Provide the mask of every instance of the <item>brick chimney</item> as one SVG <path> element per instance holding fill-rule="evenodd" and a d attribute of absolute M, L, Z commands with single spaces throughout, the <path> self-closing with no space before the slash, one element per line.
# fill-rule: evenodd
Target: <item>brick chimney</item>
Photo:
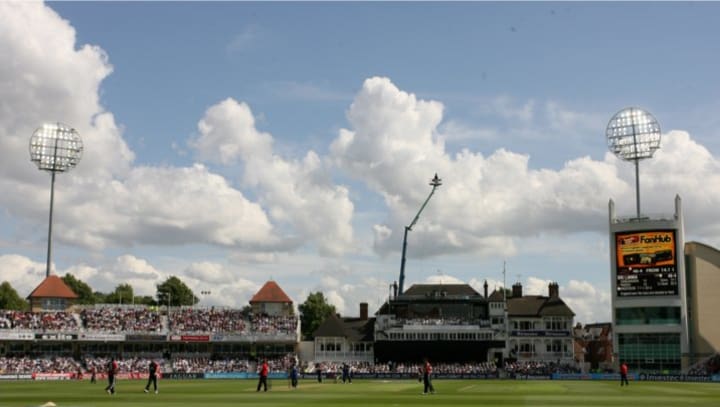
<path fill-rule="evenodd" d="M 360 319 L 363 320 L 367 320 L 368 318 L 368 303 L 363 302 L 359 304 L 360 308 Z"/>
<path fill-rule="evenodd" d="M 514 298 L 518 298 L 522 297 L 522 285 L 520 282 L 516 282 L 518 283 L 513 284 L 512 289 L 512 297 Z"/>
<path fill-rule="evenodd" d="M 548 287 L 549 291 L 549 297 L 552 298 L 559 298 L 559 286 L 557 282 L 551 282 Z"/>
<path fill-rule="evenodd" d="M 484 291 L 484 296 L 486 300 L 488 297 L 488 285 L 487 280 L 485 280 L 483 285 Z"/>

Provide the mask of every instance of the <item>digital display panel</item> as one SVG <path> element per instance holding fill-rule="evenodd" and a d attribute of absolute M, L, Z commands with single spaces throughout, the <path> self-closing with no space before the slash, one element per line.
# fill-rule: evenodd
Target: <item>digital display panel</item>
<path fill-rule="evenodd" d="M 630 232 L 618 232 L 615 236 L 617 279 L 616 291 L 618 297 L 631 296 L 645 296 L 678 295 L 678 283 L 675 234 L 675 230 L 656 230 L 654 231 Z"/>

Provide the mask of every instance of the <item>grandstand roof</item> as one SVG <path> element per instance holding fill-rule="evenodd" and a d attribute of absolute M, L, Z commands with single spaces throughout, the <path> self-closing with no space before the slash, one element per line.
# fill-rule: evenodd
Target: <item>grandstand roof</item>
<path fill-rule="evenodd" d="M 59 298 L 74 299 L 79 297 L 70 287 L 69 288 L 61 278 L 56 275 L 51 275 L 46 278 L 28 295 L 27 299 L 36 298 Z"/>
<path fill-rule="evenodd" d="M 257 303 L 288 303 L 292 304 L 292 301 L 287 295 L 279 286 L 275 281 L 270 280 L 255 294 L 250 301 L 250 304 Z"/>
<path fill-rule="evenodd" d="M 420 296 L 429 296 L 438 293 L 445 293 L 446 296 L 479 296 L 480 294 L 468 284 L 414 284 L 401 295 Z"/>
<path fill-rule="evenodd" d="M 374 340 L 374 318 L 367 319 L 355 318 L 342 318 L 336 315 L 332 315 L 325 320 L 316 330 L 313 334 L 314 337 L 343 337 L 356 342 L 364 341 L 366 342 Z"/>
<path fill-rule="evenodd" d="M 574 312 L 558 297 L 532 296 L 524 296 L 522 297 L 508 298 L 508 314 L 513 317 L 520 316 L 529 316 L 533 317 L 548 316 L 575 316 Z"/>

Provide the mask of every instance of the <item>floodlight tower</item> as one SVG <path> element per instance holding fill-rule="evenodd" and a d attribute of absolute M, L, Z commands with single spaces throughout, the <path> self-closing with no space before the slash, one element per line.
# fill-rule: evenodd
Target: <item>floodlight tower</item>
<path fill-rule="evenodd" d="M 606 129 L 606 136 L 609 150 L 618 157 L 626 161 L 634 161 L 636 177 L 636 204 L 637 218 L 640 219 L 639 161 L 642 159 L 651 158 L 655 151 L 660 148 L 661 132 L 659 124 L 653 115 L 642 109 L 635 107 L 630 107 L 617 112 L 610 120 Z"/>
<path fill-rule="evenodd" d="M 82 141 L 78 133 L 75 129 L 60 123 L 45 124 L 34 131 L 31 137 L 29 146 L 31 161 L 35 163 L 40 170 L 51 172 L 51 185 L 47 252 L 46 277 L 49 277 L 51 268 L 53 210 L 55 175 L 69 170 L 76 166 L 82 157 L 83 149 Z"/>
<path fill-rule="evenodd" d="M 410 224 L 404 228 L 404 234 L 402 252 L 401 265 L 399 281 L 397 294 L 400 295 L 403 293 L 404 289 L 405 270 L 406 257 L 407 239 L 408 231 L 412 230 L 412 228 L 418 220 L 421 213 L 430 199 L 433 195 L 437 187 L 441 185 L 441 180 L 436 173 L 435 175 L 431 180 L 429 184 L 432 188 L 431 192 Z"/>

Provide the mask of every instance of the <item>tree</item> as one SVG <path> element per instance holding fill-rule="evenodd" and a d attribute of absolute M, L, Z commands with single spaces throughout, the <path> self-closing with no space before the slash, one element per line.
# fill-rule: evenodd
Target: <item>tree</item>
<path fill-rule="evenodd" d="M 151 306 L 153 305 L 157 305 L 156 299 L 151 296 L 146 295 L 144 296 L 135 296 L 134 301 L 135 304 L 139 304 Z"/>
<path fill-rule="evenodd" d="M 172 276 L 164 282 L 156 286 L 157 290 L 158 305 L 182 306 L 183 305 L 194 305 L 199 302 L 199 298 L 195 296 L 191 289 L 184 284 L 177 276 Z"/>
<path fill-rule="evenodd" d="M 28 305 L 27 301 L 23 299 L 18 295 L 17 291 L 13 288 L 9 282 L 5 281 L 0 285 L 0 309 L 11 310 L 16 310 L 20 311 L 28 309 Z"/>
<path fill-rule="evenodd" d="M 95 303 L 100 304 L 102 304 L 107 303 L 106 298 L 107 298 L 109 294 L 102 293 L 102 292 L 97 291 L 92 293 L 95 299 Z"/>
<path fill-rule="evenodd" d="M 252 314 L 253 313 L 252 306 L 250 305 L 246 305 L 241 309 L 240 313 L 246 317 Z"/>
<path fill-rule="evenodd" d="M 63 282 L 76 294 L 78 295 L 76 302 L 78 304 L 95 304 L 97 300 L 90 286 L 81 280 L 69 273 L 62 277 Z"/>
<path fill-rule="evenodd" d="M 121 284 L 116 287 L 114 291 L 106 296 L 105 301 L 106 303 L 119 304 L 128 304 L 133 302 L 134 298 L 134 291 L 131 285 L 127 284 Z"/>
<path fill-rule="evenodd" d="M 336 313 L 335 307 L 327 302 L 322 292 L 318 292 L 314 293 L 311 293 L 303 304 L 299 305 L 300 318 L 301 322 L 301 330 L 304 338 L 307 340 L 313 339 L 313 334 L 325 319 Z"/>

